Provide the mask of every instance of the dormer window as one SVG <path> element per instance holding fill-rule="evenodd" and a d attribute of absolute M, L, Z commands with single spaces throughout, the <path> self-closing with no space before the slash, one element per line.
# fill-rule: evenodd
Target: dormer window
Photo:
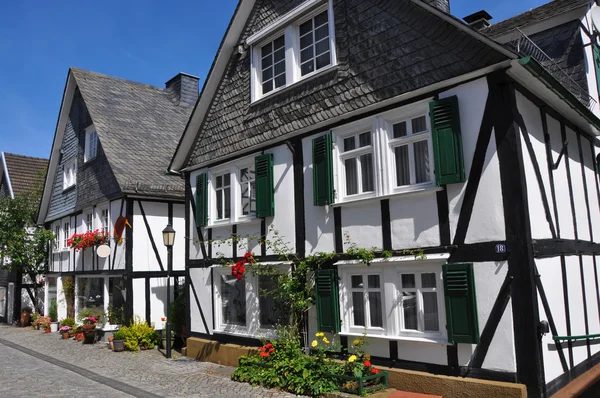
<path fill-rule="evenodd" d="M 330 4 L 321 0 L 309 0 L 249 38 L 246 42 L 252 46 L 251 81 L 251 98 L 255 101 L 327 69 L 336 63 L 335 55 L 334 34 L 332 20 L 332 12 Z"/>

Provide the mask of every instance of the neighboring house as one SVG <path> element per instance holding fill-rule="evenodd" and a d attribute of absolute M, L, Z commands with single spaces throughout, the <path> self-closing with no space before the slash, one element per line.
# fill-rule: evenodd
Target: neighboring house
<path fill-rule="evenodd" d="M 39 158 L 1 152 L 0 157 L 0 197 L 13 199 L 18 196 L 29 195 L 38 183 L 39 184 L 48 166 L 48 160 Z M 37 281 L 23 280 L 21 275 L 0 269 L 0 323 L 12 323 L 18 319 L 21 307 L 27 306 L 33 308 L 36 301 L 36 297 L 32 282 Z M 5 265 L 10 259 L 0 257 L 0 262 Z"/>
<path fill-rule="evenodd" d="M 317 305 L 309 316 L 309 332 L 324 331 L 338 334 L 342 347 L 365 332 L 375 364 L 447 375 L 525 383 L 530 397 L 550 395 L 598 362 L 600 346 L 592 339 L 566 343 L 565 336 L 600 334 L 600 305 L 596 261 L 600 251 L 600 205 L 595 162 L 600 122 L 592 110 L 599 98 L 589 87 L 597 83 L 592 73 L 573 77 L 587 85 L 591 97 L 569 86 L 546 62 L 495 41 L 448 14 L 449 1 L 391 0 L 378 1 L 338 0 L 241 0 L 219 49 L 199 99 L 169 167 L 171 171 L 184 174 L 186 182 L 186 253 L 189 317 L 188 356 L 216 341 L 256 346 L 259 338 L 273 335 L 268 303 L 256 292 L 270 282 L 249 275 L 237 283 L 221 262 L 238 260 L 248 246 L 260 261 L 279 263 L 274 247 L 245 239 L 237 246 L 218 246 L 219 237 L 258 235 L 272 240 L 276 231 L 300 257 L 320 252 L 347 253 L 346 233 L 359 248 L 379 247 L 378 259 L 368 266 L 342 255 L 331 268 L 317 272 Z M 414 383 L 426 392 L 442 392 L 438 377 Z M 425 253 L 426 260 L 401 253 Z M 394 251 L 385 261 L 382 250 Z"/>
<path fill-rule="evenodd" d="M 121 311 L 127 321 L 135 315 L 159 327 L 166 312 L 167 250 L 163 244 L 162 231 L 169 223 L 178 232 L 173 251 L 175 281 L 184 275 L 184 184 L 180 177 L 164 175 L 169 159 L 184 128 L 198 95 L 198 78 L 180 73 L 167 82 L 164 89 L 78 69 L 71 68 L 68 74 L 51 153 L 49 168 L 39 214 L 39 222 L 56 234 L 56 242 L 51 251 L 47 279 L 47 304 L 57 297 L 59 318 L 67 317 L 67 304 L 64 295 L 63 284 L 65 276 L 74 278 L 75 288 L 74 311 L 77 317 L 83 310 L 95 308 L 114 315 L 103 328 L 108 331 L 123 320 L 116 319 Z M 79 252 L 69 248 L 68 239 L 73 235 L 97 230 L 110 234 L 110 256 L 98 256 L 94 247 Z M 113 239 L 115 226 L 119 217 L 125 217 L 132 228 L 125 227 L 122 244 Z"/>

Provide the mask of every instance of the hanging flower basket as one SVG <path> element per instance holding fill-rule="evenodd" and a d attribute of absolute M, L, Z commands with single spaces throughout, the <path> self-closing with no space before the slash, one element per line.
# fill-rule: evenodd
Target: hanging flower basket
<path fill-rule="evenodd" d="M 86 249 L 92 247 L 102 245 L 109 242 L 110 238 L 109 234 L 106 233 L 100 230 L 96 230 L 94 231 L 88 232 L 80 234 L 73 234 L 67 241 L 68 247 L 77 251 Z"/>

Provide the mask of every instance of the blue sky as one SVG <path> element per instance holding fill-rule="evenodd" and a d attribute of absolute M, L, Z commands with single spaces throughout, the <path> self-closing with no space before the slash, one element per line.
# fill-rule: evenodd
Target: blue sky
<path fill-rule="evenodd" d="M 168 1 L 152 0 L 91 1 L 73 0 L 49 1 L 28 0 L 24 1 L 1 1 L 0 9 L 0 151 L 43 157 L 49 156 L 69 65 L 163 87 L 165 82 L 180 71 L 198 75 L 203 82 L 238 0 L 172 0 Z M 451 0 L 451 13 L 460 18 L 481 9 L 487 10 L 497 22 L 544 3 L 549 0 Z"/>

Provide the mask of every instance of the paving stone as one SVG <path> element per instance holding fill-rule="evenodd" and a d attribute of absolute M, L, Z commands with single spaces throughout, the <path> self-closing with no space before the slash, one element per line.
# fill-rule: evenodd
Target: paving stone
<path fill-rule="evenodd" d="M 195 361 L 185 358 L 165 359 L 162 353 L 157 350 L 115 353 L 111 351 L 105 343 L 85 345 L 73 340 L 62 340 L 58 334 L 48 334 L 29 328 L 20 328 L 8 326 L 0 326 L 0 357 L 4 366 L 0 372 L 0 397 L 42 396 L 91 396 L 114 397 L 132 396 L 120 390 L 111 388 L 108 381 L 101 384 L 94 380 L 94 374 L 134 388 L 132 395 L 140 396 L 153 394 L 168 397 L 293 397 L 294 395 L 275 390 L 270 390 L 232 381 L 228 378 L 233 369 L 210 363 Z M 93 373 L 87 377 L 43 360 L 43 355 Z M 10 343 L 42 355 L 37 358 L 4 345 L 1 340 L 5 340 Z M 136 394 L 136 390 L 142 393 Z"/>

